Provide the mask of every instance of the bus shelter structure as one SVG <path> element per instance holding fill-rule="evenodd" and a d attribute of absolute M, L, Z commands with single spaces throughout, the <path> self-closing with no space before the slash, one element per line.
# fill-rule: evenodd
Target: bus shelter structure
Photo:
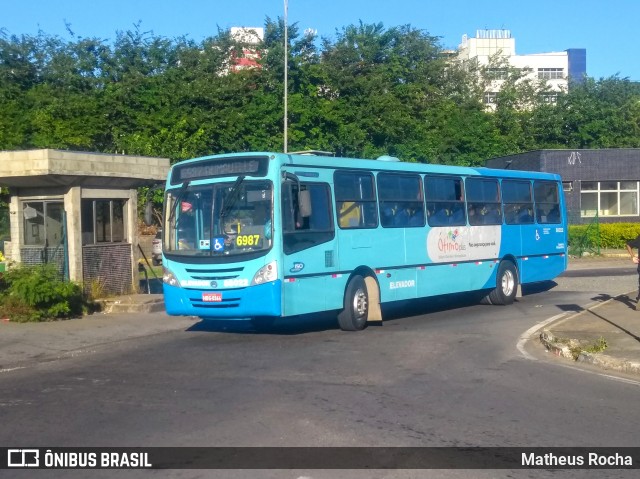
<path fill-rule="evenodd" d="M 103 154 L 45 149 L 0 152 L 0 185 L 9 188 L 10 239 L 3 244 L 7 260 L 28 264 L 55 263 L 67 279 L 83 283 L 85 287 L 97 287 L 103 293 L 122 294 L 137 290 L 138 273 L 137 188 L 165 181 L 170 165 L 169 159 L 126 155 Z"/>

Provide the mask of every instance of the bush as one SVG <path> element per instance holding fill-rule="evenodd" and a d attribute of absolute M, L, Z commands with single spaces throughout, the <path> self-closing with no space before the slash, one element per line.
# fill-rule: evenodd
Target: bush
<path fill-rule="evenodd" d="M 627 241 L 634 239 L 640 234 L 640 224 L 636 223 L 609 223 L 601 224 L 581 225 L 570 225 L 568 231 L 568 241 L 570 247 L 576 247 L 580 245 L 591 248 L 618 249 L 624 249 Z"/>
<path fill-rule="evenodd" d="M 0 288 L 0 314 L 4 317 L 8 317 L 13 321 L 39 321 L 74 317 L 82 314 L 84 301 L 82 289 L 78 284 L 63 280 L 56 266 L 51 264 L 31 266 L 23 265 L 14 267 L 4 274 Z"/>

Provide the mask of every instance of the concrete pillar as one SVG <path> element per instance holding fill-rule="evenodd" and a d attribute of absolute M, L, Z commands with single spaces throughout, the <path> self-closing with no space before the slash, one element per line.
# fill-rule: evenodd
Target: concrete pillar
<path fill-rule="evenodd" d="M 81 187 L 77 186 L 69 188 L 68 192 L 64 196 L 64 207 L 67 219 L 67 238 L 69 279 L 78 282 L 83 282 L 82 242 L 81 219 Z"/>
<path fill-rule="evenodd" d="M 133 189 L 130 189 L 126 210 L 126 228 L 128 240 L 132 247 L 132 281 L 131 283 L 133 292 L 138 292 L 139 284 L 138 260 L 139 258 L 138 237 L 137 204 L 137 190 Z"/>
<path fill-rule="evenodd" d="M 11 242 L 5 242 L 5 255 L 7 256 L 7 260 L 15 262 L 20 262 L 21 258 L 20 251 L 20 246 L 22 238 L 22 230 L 23 224 L 21 220 L 22 216 L 19 199 L 14 189 L 10 189 L 11 198 L 9 206 L 10 218 L 10 228 Z"/>

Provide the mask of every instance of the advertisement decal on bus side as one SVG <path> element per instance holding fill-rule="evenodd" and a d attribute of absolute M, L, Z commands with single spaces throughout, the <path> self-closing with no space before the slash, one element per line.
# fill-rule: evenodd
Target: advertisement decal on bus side
<path fill-rule="evenodd" d="M 501 241 L 501 226 L 496 224 L 491 226 L 483 226 L 432 228 L 428 235 L 426 244 L 428 257 L 434 262 L 464 261 L 494 258 L 499 257 Z"/>

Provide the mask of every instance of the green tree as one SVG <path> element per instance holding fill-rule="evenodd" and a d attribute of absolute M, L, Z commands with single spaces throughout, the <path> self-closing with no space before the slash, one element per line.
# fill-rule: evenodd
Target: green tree
<path fill-rule="evenodd" d="M 557 106 L 556 118 L 560 121 L 563 127 L 555 130 L 559 135 L 554 138 L 556 143 L 564 143 L 566 148 L 605 148 L 640 147 L 640 118 L 639 114 L 640 94 L 638 87 L 626 79 L 611 77 L 597 81 L 588 77 L 583 84 L 572 86 L 567 94 L 560 97 Z"/>
<path fill-rule="evenodd" d="M 345 156 L 372 157 L 388 153 L 408 161 L 478 165 L 488 158 L 540 148 L 579 148 L 638 147 L 640 142 L 640 88 L 629 80 L 615 77 L 572 85 L 567 92 L 558 92 L 556 103 L 546 101 L 551 93 L 543 83 L 525 80 L 523 72 L 509 67 L 496 57 L 488 67 L 453 62 L 439 44 L 439 39 L 409 25 L 387 28 L 380 24 L 357 24 L 338 29 L 334 39 L 324 38 L 319 43 L 314 35 L 289 25 L 288 117 L 289 150 L 321 149 Z M 222 29 L 200 43 L 185 38 L 167 39 L 142 30 L 138 24 L 131 31 L 117 32 L 114 41 L 77 37 L 69 30 L 69 40 L 45 34 L 12 36 L 0 30 L 0 149 L 43 148 L 64 148 L 170 157 L 174 161 L 213 153 L 256 150 L 283 150 L 284 19 L 265 19 L 265 39 L 259 46 L 243 44 Z M 233 58 L 258 49 L 262 68 L 232 71 Z M 486 108 L 482 96 L 500 75 L 501 86 L 494 111 Z"/>

